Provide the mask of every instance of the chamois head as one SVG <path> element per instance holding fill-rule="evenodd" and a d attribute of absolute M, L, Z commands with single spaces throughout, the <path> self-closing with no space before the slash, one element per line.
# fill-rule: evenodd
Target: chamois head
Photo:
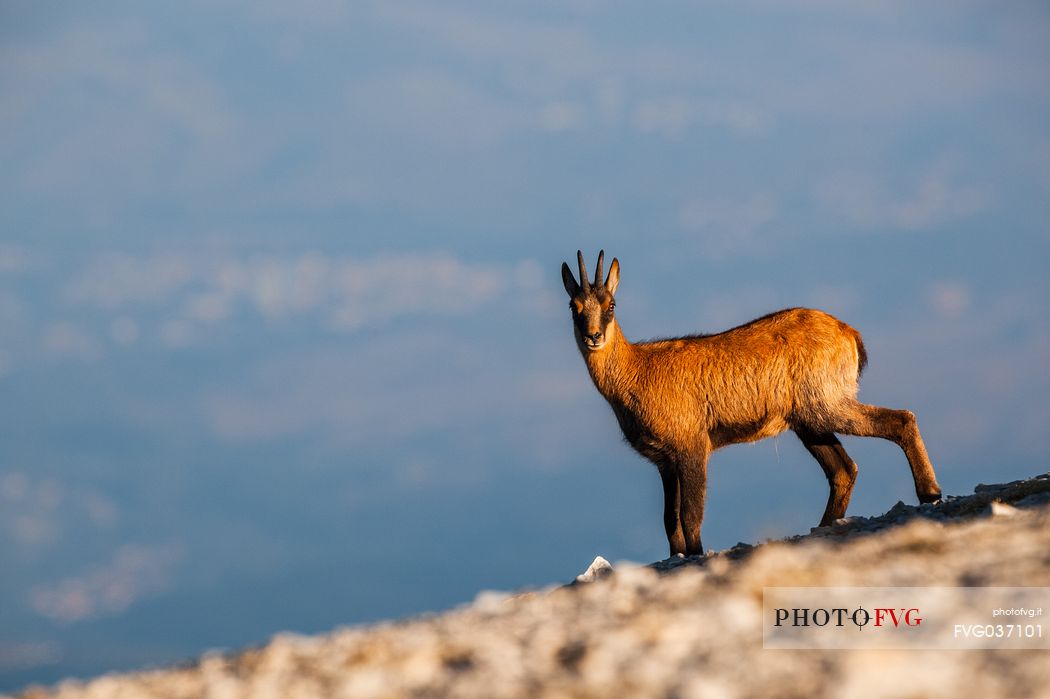
<path fill-rule="evenodd" d="M 610 267 L 608 277 L 602 282 L 604 257 L 604 249 L 599 254 L 594 282 L 589 281 L 582 252 L 578 251 L 578 260 L 580 283 L 576 281 L 567 263 L 563 263 L 561 271 L 564 287 L 570 298 L 570 307 L 572 314 L 577 342 L 584 351 L 595 351 L 603 348 L 607 340 L 607 331 L 614 320 L 615 301 L 614 296 L 619 280 L 619 261 L 614 258 Z"/>

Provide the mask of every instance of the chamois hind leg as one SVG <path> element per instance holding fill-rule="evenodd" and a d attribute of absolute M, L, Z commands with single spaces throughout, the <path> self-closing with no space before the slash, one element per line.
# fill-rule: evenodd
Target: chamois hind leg
<path fill-rule="evenodd" d="M 658 466 L 662 481 L 664 496 L 664 525 L 670 551 L 670 556 L 686 553 L 686 543 L 682 528 L 680 516 L 680 504 L 679 481 L 677 469 L 672 466 Z"/>
<path fill-rule="evenodd" d="M 840 442 L 833 433 L 820 433 L 802 428 L 794 430 L 810 454 L 818 461 L 826 476 L 830 491 L 826 507 L 819 526 L 827 526 L 845 515 L 857 475 L 857 466 L 848 455 Z"/>
<path fill-rule="evenodd" d="M 902 448 L 911 468 L 917 496 L 921 503 L 935 502 L 941 499 L 942 494 L 918 428 L 915 416 L 910 411 L 892 409 L 853 402 L 846 413 L 833 428 L 835 432 L 859 436 L 874 436 L 892 441 Z"/>
<path fill-rule="evenodd" d="M 686 556 L 703 555 L 703 550 L 700 532 L 703 518 L 706 493 L 706 481 L 707 453 L 705 451 L 694 458 L 684 460 L 679 463 L 680 519 L 685 542 Z"/>

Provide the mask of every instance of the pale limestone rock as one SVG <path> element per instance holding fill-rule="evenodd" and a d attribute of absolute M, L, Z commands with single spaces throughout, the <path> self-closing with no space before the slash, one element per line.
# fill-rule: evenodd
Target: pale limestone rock
<path fill-rule="evenodd" d="M 882 699 L 892 697 L 1046 697 L 1050 674 L 1045 652 L 952 651 L 763 651 L 760 622 L 763 586 L 1050 586 L 1050 474 L 1019 482 L 980 487 L 975 494 L 921 509 L 900 503 L 883 516 L 847 520 L 811 536 L 712 553 L 704 557 L 668 559 L 650 567 L 618 564 L 614 576 L 607 561 L 599 556 L 577 584 L 518 594 L 481 593 L 472 604 L 439 615 L 341 630 L 314 638 L 280 635 L 263 648 L 232 655 L 206 655 L 196 666 L 70 682 L 26 696 L 68 699 L 175 699 L 206 698 L 255 699 L 312 697 L 406 699 L 416 697 L 507 699 L 562 699 L 592 697 L 733 697 L 742 696 Z"/>

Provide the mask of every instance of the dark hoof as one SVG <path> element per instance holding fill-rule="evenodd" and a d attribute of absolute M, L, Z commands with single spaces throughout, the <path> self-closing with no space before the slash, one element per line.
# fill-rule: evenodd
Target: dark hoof
<path fill-rule="evenodd" d="M 942 494 L 940 492 L 929 495 L 923 496 L 919 495 L 919 500 L 921 504 L 940 504 L 942 501 Z"/>

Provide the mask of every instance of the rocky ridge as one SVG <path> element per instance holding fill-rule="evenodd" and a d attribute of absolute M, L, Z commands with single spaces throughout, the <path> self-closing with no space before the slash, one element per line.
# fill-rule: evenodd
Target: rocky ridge
<path fill-rule="evenodd" d="M 760 622 L 763 586 L 1050 586 L 1050 473 L 1014 483 L 977 486 L 973 495 L 947 498 L 937 505 L 911 506 L 899 503 L 879 517 L 848 517 L 805 535 L 754 546 L 743 544 L 702 557 L 668 559 L 648 566 L 610 566 L 602 558 L 570 585 L 512 595 L 484 591 L 471 604 L 442 614 L 344 629 L 318 637 L 278 635 L 266 646 L 229 655 L 209 654 L 191 665 L 25 690 L 21 698 L 94 699 L 141 698 L 452 697 L 520 698 L 529 697 L 874 697 L 1050 696 L 1050 658 L 1045 651 L 1000 650 L 990 651 L 794 651 L 762 649 Z"/>

